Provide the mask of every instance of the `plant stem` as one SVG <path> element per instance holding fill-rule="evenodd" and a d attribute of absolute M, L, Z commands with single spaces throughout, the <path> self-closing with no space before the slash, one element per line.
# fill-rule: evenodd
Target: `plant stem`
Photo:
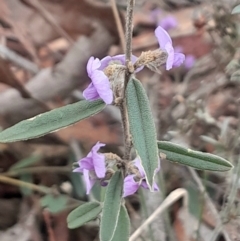
<path fill-rule="evenodd" d="M 47 187 L 40 186 L 30 183 L 29 183 L 22 181 L 18 180 L 8 177 L 0 175 L 0 182 L 16 186 L 23 187 L 36 191 L 41 193 L 48 194 L 51 192 L 51 189 Z"/>
<path fill-rule="evenodd" d="M 129 160 L 130 158 L 130 154 L 132 145 L 130 133 L 129 124 L 127 109 L 126 102 L 126 100 L 125 97 L 120 105 L 120 110 L 122 118 L 123 127 L 124 135 L 124 153 L 123 160 Z"/>
<path fill-rule="evenodd" d="M 127 7 L 126 24 L 126 32 L 125 36 L 126 40 L 126 47 L 125 51 L 126 57 L 126 66 L 128 69 L 128 65 L 131 60 L 132 50 L 132 34 L 133 16 L 133 11 L 135 0 L 128 0 Z"/>
<path fill-rule="evenodd" d="M 131 77 L 131 69 L 129 64 L 131 63 L 132 49 L 132 31 L 133 15 L 133 11 L 135 0 L 128 0 L 127 5 L 126 26 L 126 34 L 125 32 L 126 44 L 125 52 L 126 60 L 126 65 L 127 69 L 125 75 L 123 90 L 122 97 L 123 98 L 121 103 L 120 104 L 120 109 L 122 118 L 124 133 L 124 154 L 123 159 L 125 160 L 129 160 L 130 158 L 130 154 L 132 145 L 129 126 L 129 122 L 128 117 L 126 100 L 125 96 L 125 92 L 127 85 L 128 82 Z"/>

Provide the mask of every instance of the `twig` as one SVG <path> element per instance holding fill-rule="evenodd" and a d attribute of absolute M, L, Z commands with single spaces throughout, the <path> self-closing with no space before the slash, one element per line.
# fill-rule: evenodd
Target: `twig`
<path fill-rule="evenodd" d="M 148 227 L 148 225 L 152 223 L 157 217 L 159 215 L 167 208 L 177 201 L 179 198 L 183 197 L 183 206 L 186 211 L 187 211 L 188 203 L 188 194 L 186 190 L 182 188 L 178 188 L 170 193 L 162 203 L 152 215 L 131 235 L 129 241 L 134 241 L 142 232 L 144 230 Z"/>
<path fill-rule="evenodd" d="M 116 0 L 111 0 L 111 5 L 114 16 L 115 19 L 118 32 L 121 43 L 122 48 L 123 50 L 125 49 L 125 45 L 124 32 L 120 17 L 118 9 L 117 10 Z"/>
<path fill-rule="evenodd" d="M 132 34 L 133 16 L 133 11 L 135 0 L 128 0 L 127 7 L 126 25 L 126 35 L 125 33 L 126 43 L 125 53 L 126 55 L 126 66 L 128 69 L 128 65 L 131 60 L 132 50 Z"/>
<path fill-rule="evenodd" d="M 4 45 L 0 45 L 0 55 L 8 60 L 12 62 L 18 66 L 34 74 L 37 74 L 39 71 L 39 69 L 37 65 L 23 57 L 19 55 L 5 46 Z"/>
<path fill-rule="evenodd" d="M 37 191 L 41 193 L 48 194 L 51 192 L 51 189 L 46 187 L 40 186 L 30 183 L 29 183 L 22 181 L 14 179 L 9 177 L 3 176 L 0 175 L 0 182 L 16 186 L 20 187 L 24 187 L 32 190 Z"/>
<path fill-rule="evenodd" d="M 46 224 L 48 235 L 49 241 L 56 241 L 56 240 L 53 229 L 52 228 L 52 224 L 50 214 L 47 210 L 44 210 L 43 213 L 44 220 Z"/>

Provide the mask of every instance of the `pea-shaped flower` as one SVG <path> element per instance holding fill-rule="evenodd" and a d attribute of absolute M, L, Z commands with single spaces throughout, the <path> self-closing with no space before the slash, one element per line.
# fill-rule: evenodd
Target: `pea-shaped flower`
<path fill-rule="evenodd" d="M 167 31 L 173 28 L 177 27 L 177 21 L 175 17 L 171 16 L 168 16 L 164 18 L 158 22 L 158 23 L 161 27 Z"/>
<path fill-rule="evenodd" d="M 165 50 L 166 51 L 168 55 L 166 65 L 166 70 L 170 70 L 173 67 L 177 67 L 181 65 L 184 61 L 185 59 L 185 55 L 181 53 L 175 53 L 172 43 L 172 40 L 168 33 L 160 26 L 156 28 L 155 33 L 155 34 L 157 38 L 161 49 Z"/>
<path fill-rule="evenodd" d="M 100 60 L 98 58 L 94 59 L 94 56 L 90 58 L 87 64 L 87 71 L 88 75 L 92 82 L 89 85 L 83 92 L 83 95 L 86 100 L 94 101 L 93 100 L 101 99 L 107 104 L 111 104 L 113 101 L 113 94 L 112 87 L 113 83 L 111 84 L 109 80 L 110 77 L 110 79 L 114 79 L 114 72 L 113 74 L 111 69 L 109 75 L 111 76 L 107 76 L 105 70 L 106 72 L 107 67 L 111 65 L 114 66 L 116 72 L 120 69 L 125 69 L 125 55 L 118 55 L 114 56 L 107 56 Z M 132 55 L 131 59 L 133 64 L 136 62 L 137 58 L 136 56 Z M 139 67 L 136 71 L 137 72 L 143 69 L 143 67 Z"/>
<path fill-rule="evenodd" d="M 140 161 L 139 158 L 136 158 L 134 162 L 134 166 L 138 169 L 138 175 L 136 174 L 132 174 L 125 177 L 124 182 L 123 193 L 123 197 L 125 197 L 133 194 L 141 187 L 146 188 L 144 189 L 149 189 L 145 179 L 145 173 Z M 154 181 L 153 186 L 154 191 L 159 191 L 159 189 L 156 183 Z M 159 168 L 156 170 L 158 171 L 161 169 Z"/>
<path fill-rule="evenodd" d="M 113 100 L 113 93 L 111 89 L 109 80 L 108 78 L 100 68 L 101 68 L 101 62 L 98 58 L 94 59 L 94 57 L 91 57 L 88 62 L 87 65 L 87 72 L 92 82 L 89 85 L 83 92 L 83 95 L 86 100 L 94 100 L 101 99 L 107 104 L 111 104 Z"/>
<path fill-rule="evenodd" d="M 103 154 L 97 152 L 103 146 L 105 146 L 105 144 L 98 142 L 97 142 L 95 146 L 94 145 L 88 155 L 84 158 L 78 161 L 78 165 L 80 166 L 72 171 L 77 172 L 83 173 L 84 180 L 86 185 L 86 193 L 89 194 L 91 189 L 97 180 L 102 179 L 104 178 L 106 173 L 105 158 Z"/>

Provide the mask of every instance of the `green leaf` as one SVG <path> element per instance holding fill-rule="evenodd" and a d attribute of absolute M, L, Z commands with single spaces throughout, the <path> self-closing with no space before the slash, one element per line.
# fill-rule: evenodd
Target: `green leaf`
<path fill-rule="evenodd" d="M 120 171 L 117 171 L 113 176 L 110 181 L 108 185 L 105 197 L 100 227 L 100 240 L 103 241 L 111 241 L 115 232 L 119 216 L 122 198 L 122 194 L 123 180 L 122 175 Z"/>
<path fill-rule="evenodd" d="M 91 116 L 99 112 L 104 109 L 105 105 L 102 100 L 98 100 L 90 102 L 83 99 L 82 101 L 59 108 L 53 110 L 36 116 L 32 118 L 22 121 L 11 127 L 1 132 L 0 133 L 0 142 L 4 143 L 17 141 L 30 139 L 42 136 L 51 132 L 55 131 L 73 124 L 81 120 Z"/>
<path fill-rule="evenodd" d="M 240 5 L 237 5 L 237 6 L 233 8 L 232 13 L 232 14 L 236 14 L 240 13 Z"/>
<path fill-rule="evenodd" d="M 38 156 L 33 155 L 29 157 L 21 160 L 16 163 L 17 164 L 12 165 L 10 169 L 8 170 L 12 171 L 18 169 L 24 168 L 36 163 L 42 158 L 39 156 Z"/>
<path fill-rule="evenodd" d="M 42 207 L 47 207 L 51 213 L 56 213 L 60 212 L 65 209 L 68 201 L 68 197 L 66 195 L 62 195 L 54 196 L 51 194 L 49 194 L 41 198 L 40 202 Z"/>
<path fill-rule="evenodd" d="M 98 202 L 89 202 L 82 205 L 75 209 L 68 215 L 67 220 L 68 227 L 69 229 L 73 229 L 77 228 L 94 219 L 99 215 L 102 210 L 101 204 Z"/>
<path fill-rule="evenodd" d="M 117 225 L 112 241 L 127 241 L 129 240 L 130 228 L 130 222 L 129 218 L 128 213 L 125 206 L 121 206 L 120 212 Z"/>
<path fill-rule="evenodd" d="M 165 141 L 158 141 L 158 147 L 160 152 L 165 154 L 167 159 L 170 161 L 176 162 L 185 165 L 193 167 L 197 169 L 203 170 L 218 171 L 226 171 L 230 170 L 233 166 L 231 163 L 224 159 L 218 156 L 211 154 L 184 148 L 184 147 L 180 146 L 180 145 Z"/>
<path fill-rule="evenodd" d="M 28 183 L 33 183 L 33 178 L 32 174 L 24 174 L 20 176 L 20 180 Z M 29 188 L 23 187 L 25 186 L 20 186 L 20 190 L 22 194 L 22 195 L 26 196 L 30 196 L 33 192 L 33 190 Z"/>
<path fill-rule="evenodd" d="M 72 183 L 73 187 L 73 189 L 75 196 L 76 196 L 82 200 L 86 195 L 86 190 L 85 185 L 82 179 L 82 176 L 75 172 L 72 172 L 70 175 L 70 179 Z"/>
<path fill-rule="evenodd" d="M 130 130 L 133 139 L 133 143 L 138 155 L 140 156 L 141 162 L 146 174 L 146 180 L 149 186 L 152 191 L 153 182 L 155 171 L 158 167 L 158 152 L 156 138 L 156 132 L 154 122 L 151 111 L 149 103 L 148 98 L 142 85 L 139 80 L 132 78 L 129 82 L 126 89 L 127 105 L 130 126 Z"/>

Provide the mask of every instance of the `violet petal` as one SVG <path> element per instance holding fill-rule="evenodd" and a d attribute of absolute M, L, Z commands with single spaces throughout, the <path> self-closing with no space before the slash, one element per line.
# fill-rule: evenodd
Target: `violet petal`
<path fill-rule="evenodd" d="M 134 176 L 135 175 L 127 175 L 129 176 L 125 177 L 124 182 L 123 193 L 123 197 L 124 197 L 134 194 L 138 189 L 140 185 L 136 182 L 135 183 Z"/>
<path fill-rule="evenodd" d="M 105 158 L 103 154 L 96 153 L 93 157 L 93 161 L 94 167 L 95 172 L 98 178 L 104 178 L 105 176 L 106 171 L 105 162 Z"/>
<path fill-rule="evenodd" d="M 108 56 L 104 57 L 101 61 L 101 65 L 99 69 L 99 70 L 103 70 L 109 65 L 111 60 L 112 60 L 112 57 L 111 56 Z"/>
<path fill-rule="evenodd" d="M 159 25 L 166 30 L 169 30 L 173 28 L 177 27 L 178 23 L 177 25 L 177 21 L 175 17 L 172 16 L 168 16 L 164 18 L 160 21 L 159 20 Z"/>
<path fill-rule="evenodd" d="M 190 69 L 195 63 L 196 59 L 193 55 L 187 55 L 185 59 L 185 63 L 184 64 L 186 68 L 186 69 Z"/>
<path fill-rule="evenodd" d="M 174 53 L 174 58 L 173 65 L 174 67 L 178 67 L 183 63 L 185 59 L 185 55 L 181 53 Z"/>
<path fill-rule="evenodd" d="M 161 49 L 165 49 L 167 44 L 167 43 L 171 43 L 169 44 L 172 45 L 172 41 L 171 38 L 167 32 L 160 26 L 158 26 L 155 31 L 155 35 L 157 38 Z"/>
<path fill-rule="evenodd" d="M 83 91 L 83 95 L 86 100 L 96 100 L 100 98 L 99 94 L 98 94 L 97 90 L 93 84 L 94 83 L 90 83 L 88 87 Z"/>
<path fill-rule="evenodd" d="M 107 76 L 103 73 L 103 71 L 96 70 L 92 73 L 91 80 L 92 78 L 92 82 L 98 93 L 101 99 L 107 104 L 111 104 L 113 100 L 113 93 L 110 87 L 110 83 Z"/>
<path fill-rule="evenodd" d="M 90 178 L 89 171 L 89 170 L 84 169 L 83 171 L 83 175 L 86 186 L 86 194 L 89 194 L 91 189 L 92 189 L 93 185 L 95 184 L 96 180 Z"/>
<path fill-rule="evenodd" d="M 73 172 L 78 172 L 82 173 L 83 171 L 84 170 L 80 167 L 78 167 L 74 169 Z"/>
<path fill-rule="evenodd" d="M 167 43 L 165 47 L 166 50 L 168 54 L 166 65 L 166 70 L 170 70 L 172 68 L 174 61 L 174 55 L 175 57 L 173 46 L 169 43 Z"/>
<path fill-rule="evenodd" d="M 92 147 L 91 153 L 92 155 L 92 160 L 95 172 L 98 178 L 103 178 L 105 177 L 106 169 L 105 162 L 105 158 L 103 154 L 98 153 L 98 150 L 103 146 L 105 146 L 105 144 L 98 142 Z"/>
<path fill-rule="evenodd" d="M 78 162 L 80 166 L 80 168 L 90 170 L 94 170 L 94 164 L 92 158 L 86 157 L 82 159 Z"/>
<path fill-rule="evenodd" d="M 141 188 L 142 187 L 145 189 L 149 189 L 149 188 L 145 180 L 143 180 L 141 184 Z M 159 188 L 156 182 L 154 182 L 153 185 L 153 190 L 155 191 L 159 191 Z"/>
<path fill-rule="evenodd" d="M 145 173 L 141 163 L 140 158 L 136 158 L 134 162 L 134 164 L 138 169 L 143 179 L 145 177 Z"/>
<path fill-rule="evenodd" d="M 89 61 L 88 59 L 87 68 L 87 72 L 89 77 L 91 78 L 92 72 L 93 74 L 93 71 L 97 70 L 101 65 L 101 63 L 99 59 L 98 58 L 94 59 L 94 57 L 90 57 Z"/>

